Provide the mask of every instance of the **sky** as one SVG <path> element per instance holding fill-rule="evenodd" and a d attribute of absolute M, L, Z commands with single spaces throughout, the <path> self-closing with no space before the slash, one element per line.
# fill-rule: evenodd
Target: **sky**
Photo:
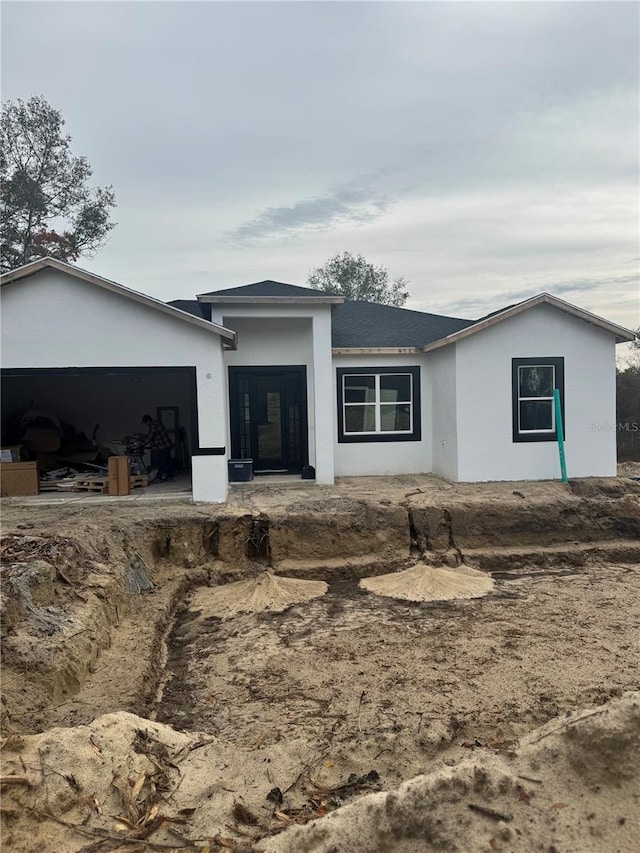
<path fill-rule="evenodd" d="M 193 298 L 195 294 L 270 278 L 304 286 L 310 270 L 340 251 L 358 253 L 408 281 L 410 308 L 472 319 L 545 290 L 629 328 L 640 326 L 639 163 L 640 5 L 634 2 L 513 2 L 2 2 L 2 100 L 42 95 L 64 115 L 74 154 L 88 156 L 96 185 L 112 185 L 117 197 L 116 226 L 106 247 L 78 265 L 161 299 Z"/>

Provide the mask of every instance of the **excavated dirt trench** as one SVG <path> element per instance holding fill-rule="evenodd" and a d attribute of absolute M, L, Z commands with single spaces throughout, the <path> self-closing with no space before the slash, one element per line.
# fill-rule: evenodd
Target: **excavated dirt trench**
<path fill-rule="evenodd" d="M 2 598 L 4 691 L 2 712 L 5 730 L 36 731 L 54 723 L 84 721 L 101 712 L 123 708 L 138 712 L 148 710 L 161 678 L 162 640 L 177 608 L 178 623 L 169 640 L 169 657 L 178 655 L 188 666 L 190 655 L 181 653 L 181 622 L 193 617 L 187 594 L 193 587 L 222 584 L 261 573 L 268 568 L 283 576 L 330 581 L 332 585 L 328 596 L 277 618 L 284 622 L 293 617 L 312 638 L 314 619 L 327 626 L 330 616 L 338 632 L 360 620 L 373 626 L 395 621 L 409 631 L 413 622 L 432 624 L 435 615 L 448 623 L 458 607 L 478 612 L 485 605 L 465 602 L 412 608 L 359 591 L 356 579 L 388 572 L 419 562 L 456 566 L 462 563 L 491 573 L 500 583 L 492 601 L 510 598 L 517 577 L 554 578 L 586 574 L 606 564 L 627 566 L 640 563 L 640 529 L 637 496 L 613 484 L 585 497 L 573 495 L 561 505 L 531 505 L 519 496 L 507 507 L 500 502 L 458 506 L 415 506 L 419 493 L 394 506 L 345 498 L 288 507 L 286 513 L 209 515 L 186 512 L 160 519 L 114 519 L 105 511 L 107 525 L 96 519 L 80 536 L 73 522 L 66 536 L 36 528 L 33 522 L 4 535 L 2 552 L 5 565 Z M 198 637 L 207 649 L 208 627 L 198 626 Z M 104 701 L 100 699 L 100 681 L 111 686 Z M 220 628 L 213 619 L 210 627 L 215 636 Z M 175 691 L 183 693 L 183 685 L 176 681 Z M 262 616 L 248 617 L 259 626 Z"/>
<path fill-rule="evenodd" d="M 285 494 L 277 503 L 224 508 L 168 507 L 138 507 L 124 514 L 116 507 L 7 514 L 2 548 L 3 682 L 2 709 L 4 734 L 20 737 L 56 726 L 83 726 L 103 714 L 127 711 L 210 739 L 200 753 L 210 778 L 204 796 L 216 809 L 208 819 L 211 831 L 224 832 L 235 801 L 262 815 L 268 792 L 279 787 L 289 804 L 302 807 L 313 792 L 308 778 L 331 785 L 375 770 L 384 789 L 451 761 L 475 744 L 511 744 L 524 733 L 564 711 L 606 701 L 640 686 L 640 487 L 628 480 L 574 483 L 569 490 L 540 494 L 524 485 L 470 499 L 466 493 L 435 495 L 420 487 L 375 498 L 336 493 L 302 500 Z M 360 590 L 357 579 L 401 569 L 418 562 L 454 567 L 464 564 L 493 574 L 495 591 L 481 599 L 425 603 L 399 602 Z M 228 619 L 207 615 L 205 603 L 219 585 L 261 575 L 268 570 L 282 576 L 327 581 L 328 593 L 280 612 L 241 613 Z M 19 851 L 23 818 L 4 816 Z"/>

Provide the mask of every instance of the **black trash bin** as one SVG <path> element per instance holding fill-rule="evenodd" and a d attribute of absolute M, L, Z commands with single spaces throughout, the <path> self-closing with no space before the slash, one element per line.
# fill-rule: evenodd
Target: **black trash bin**
<path fill-rule="evenodd" d="M 228 459 L 228 476 L 229 482 L 245 482 L 252 481 L 254 477 L 253 472 L 253 459 Z"/>

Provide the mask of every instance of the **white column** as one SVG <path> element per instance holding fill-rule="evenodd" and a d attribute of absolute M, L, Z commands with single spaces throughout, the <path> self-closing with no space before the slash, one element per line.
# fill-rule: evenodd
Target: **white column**
<path fill-rule="evenodd" d="M 314 400 L 315 418 L 314 429 L 311 435 L 315 448 L 316 481 L 320 484 L 334 484 L 334 425 L 336 414 L 336 405 L 334 397 L 333 373 L 331 349 L 331 312 L 329 307 L 318 309 L 314 314 L 312 322 Z"/>
<path fill-rule="evenodd" d="M 192 494 L 194 502 L 219 503 L 226 503 L 228 492 L 227 456 L 194 456 L 192 460 Z"/>
<path fill-rule="evenodd" d="M 226 447 L 226 455 L 193 455 L 192 460 L 192 489 L 194 502 L 225 502 L 228 494 L 228 481 L 227 460 L 230 452 L 227 445 L 228 403 L 224 360 L 221 341 L 216 346 L 212 346 L 206 362 L 197 365 L 196 374 L 199 443 L 201 448 Z"/>

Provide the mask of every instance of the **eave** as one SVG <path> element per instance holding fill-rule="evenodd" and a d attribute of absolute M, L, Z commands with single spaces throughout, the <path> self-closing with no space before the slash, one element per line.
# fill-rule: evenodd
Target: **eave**
<path fill-rule="evenodd" d="M 332 347 L 332 355 L 353 356 L 390 355 L 417 354 L 422 352 L 422 348 L 418 347 Z"/>
<path fill-rule="evenodd" d="M 196 295 L 198 301 L 204 303 L 216 304 L 261 305 L 284 305 L 288 304 L 303 305 L 322 305 L 341 304 L 345 301 L 344 297 L 330 295 L 322 297 L 283 297 L 257 296 L 253 297 L 247 296 L 211 296 L 204 294 Z"/>
<path fill-rule="evenodd" d="M 591 325 L 601 328 L 615 336 L 616 343 L 630 342 L 636 340 L 634 332 L 578 307 L 548 293 L 541 293 L 523 302 L 497 313 L 466 328 L 431 343 L 422 348 L 424 352 L 430 352 L 462 340 L 469 336 L 495 325 L 541 304 L 548 304 Z"/>

